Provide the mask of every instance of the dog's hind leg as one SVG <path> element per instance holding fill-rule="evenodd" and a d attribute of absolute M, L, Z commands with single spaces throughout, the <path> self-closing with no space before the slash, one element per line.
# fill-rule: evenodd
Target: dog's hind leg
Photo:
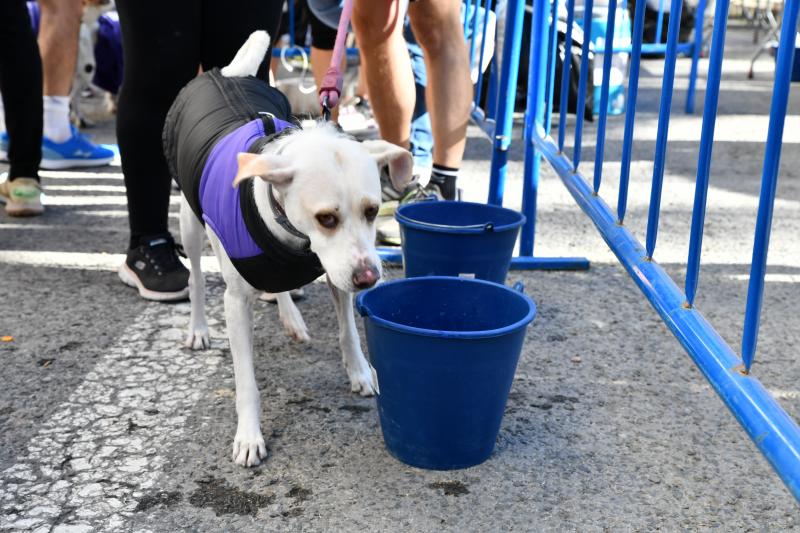
<path fill-rule="evenodd" d="M 209 333 L 205 312 L 205 281 L 201 266 L 201 257 L 205 232 L 202 225 L 184 197 L 181 195 L 180 222 L 180 228 L 182 243 L 191 264 L 189 283 L 190 290 L 191 312 L 188 334 L 184 345 L 195 350 L 208 348 L 210 344 Z"/>
<path fill-rule="evenodd" d="M 261 63 L 263 61 L 270 44 L 270 39 L 269 35 L 266 31 L 260 30 L 252 33 L 247 40 L 238 51 L 231 63 L 221 69 L 222 75 L 226 77 L 236 77 L 255 76 Z"/>
<path fill-rule="evenodd" d="M 301 314 L 291 296 L 290 292 L 282 292 L 275 295 L 277 300 L 279 315 L 285 331 L 294 340 L 302 342 L 307 342 L 310 340 L 307 327 Z"/>
<path fill-rule="evenodd" d="M 339 338 L 344 366 L 350 380 L 352 392 L 356 392 L 364 396 L 372 396 L 378 389 L 377 384 L 373 381 L 372 370 L 363 353 L 355 321 L 353 306 L 353 293 L 342 291 L 333 285 L 328 277 L 328 285 L 332 294 L 339 324 Z"/>

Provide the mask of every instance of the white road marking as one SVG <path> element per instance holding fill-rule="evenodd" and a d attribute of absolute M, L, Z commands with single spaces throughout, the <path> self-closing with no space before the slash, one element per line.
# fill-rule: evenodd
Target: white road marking
<path fill-rule="evenodd" d="M 189 312 L 188 304 L 167 307 L 155 304 L 150 306 L 132 323 L 84 381 L 32 437 L 23 455 L 16 458 L 15 464 L 0 473 L 0 531 L 21 529 L 37 532 L 56 531 L 119 531 L 145 492 L 152 487 L 160 475 L 169 446 L 186 438 L 184 427 L 187 412 L 196 405 L 222 358 L 218 349 L 201 352 L 191 352 L 181 347 Z"/>

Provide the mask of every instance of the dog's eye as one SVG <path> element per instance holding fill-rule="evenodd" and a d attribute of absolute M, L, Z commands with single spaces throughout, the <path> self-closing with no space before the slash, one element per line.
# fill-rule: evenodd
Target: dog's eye
<path fill-rule="evenodd" d="M 378 211 L 378 207 L 376 206 L 370 206 L 365 209 L 364 213 L 365 219 L 366 217 L 367 221 L 372 222 L 377 217 Z"/>
<path fill-rule="evenodd" d="M 338 218 L 334 214 L 328 213 L 321 213 L 316 215 L 316 218 L 319 224 L 325 228 L 330 229 L 335 228 L 338 224 Z"/>

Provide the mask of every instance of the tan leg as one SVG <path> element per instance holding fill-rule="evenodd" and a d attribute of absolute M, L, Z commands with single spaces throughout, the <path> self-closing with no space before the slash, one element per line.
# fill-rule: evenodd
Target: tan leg
<path fill-rule="evenodd" d="M 44 96 L 69 96 L 76 67 L 79 35 L 82 12 L 82 0 L 40 0 L 41 16 L 40 28 L 38 40 L 43 66 L 44 90 Z"/>
<path fill-rule="evenodd" d="M 434 145 L 433 160 L 435 164 L 459 168 L 463 156 L 473 90 L 469 70 L 468 51 L 460 18 L 460 0 L 423 0 L 409 4 L 409 15 L 414 34 L 424 53 L 428 83 L 426 89 L 426 104 L 430 114 Z"/>
<path fill-rule="evenodd" d="M 409 148 L 410 124 L 415 102 L 414 81 L 409 57 L 403 36 L 403 18 L 398 1 L 388 1 L 357 0 L 354 4 L 352 22 L 362 54 L 363 64 L 371 105 L 383 139 L 405 148 Z"/>

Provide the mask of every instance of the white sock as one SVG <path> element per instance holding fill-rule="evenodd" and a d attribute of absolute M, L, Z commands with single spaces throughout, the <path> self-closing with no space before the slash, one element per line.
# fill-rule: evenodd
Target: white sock
<path fill-rule="evenodd" d="M 43 135 L 55 143 L 60 143 L 64 142 L 70 138 L 71 134 L 69 114 L 69 96 L 43 96 Z"/>

